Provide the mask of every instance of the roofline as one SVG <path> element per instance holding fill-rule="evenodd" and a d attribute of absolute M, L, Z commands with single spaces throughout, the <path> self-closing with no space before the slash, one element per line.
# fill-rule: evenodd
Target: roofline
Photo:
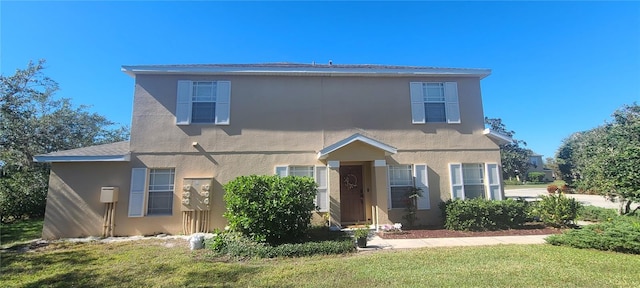
<path fill-rule="evenodd" d="M 360 141 L 367 144 L 382 150 L 388 155 L 398 153 L 396 148 L 373 139 L 369 138 L 358 133 L 351 136 L 346 138 L 326 147 L 318 152 L 317 156 L 319 160 L 323 160 L 328 158 L 329 154 L 352 143 L 356 141 Z"/>
<path fill-rule="evenodd" d="M 90 156 L 38 156 L 34 156 L 33 159 L 34 162 L 48 163 L 59 162 L 130 162 L 130 154 L 125 154 L 123 155 L 112 155 Z"/>
<path fill-rule="evenodd" d="M 514 140 L 510 137 L 499 133 L 492 130 L 488 128 L 486 128 L 483 132 L 483 134 L 497 141 L 499 145 L 510 143 Z"/>
<path fill-rule="evenodd" d="M 382 66 L 378 68 L 364 67 L 339 67 L 325 66 L 311 67 L 307 66 L 301 67 L 264 66 L 240 65 L 213 65 L 209 66 L 199 65 L 185 65 L 181 66 L 167 65 L 123 65 L 121 71 L 132 77 L 145 74 L 190 74 L 213 75 L 278 75 L 301 76 L 382 76 L 390 77 L 413 76 L 419 77 L 422 76 L 444 76 L 467 77 L 476 77 L 483 79 L 491 74 L 491 69 L 461 68 L 444 68 L 422 67 L 404 67 L 386 68 Z"/>

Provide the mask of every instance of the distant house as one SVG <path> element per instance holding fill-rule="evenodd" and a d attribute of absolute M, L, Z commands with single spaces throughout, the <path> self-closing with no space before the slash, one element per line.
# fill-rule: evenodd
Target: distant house
<path fill-rule="evenodd" d="M 326 213 L 334 224 L 369 223 L 377 226 L 402 221 L 406 205 L 405 192 L 414 185 L 425 191 L 418 202 L 418 225 L 438 224 L 442 221 L 438 203 L 453 198 L 473 198 L 504 199 L 499 144 L 509 142 L 509 138 L 485 129 L 480 82 L 491 70 L 369 65 L 243 64 L 179 65 L 123 66 L 122 71 L 135 79 L 130 141 L 38 155 L 35 160 L 52 164 L 43 234 L 44 238 L 96 235 L 142 235 L 158 233 L 187 234 L 221 228 L 227 224 L 222 215 L 225 210 L 223 185 L 240 175 L 261 174 L 308 176 L 316 180 L 319 185 L 314 216 L 319 221 Z"/>
<path fill-rule="evenodd" d="M 529 158 L 530 163 L 530 167 L 527 171 L 527 175 L 531 172 L 540 172 L 545 174 L 544 179 L 545 182 L 551 182 L 555 180 L 555 178 L 552 170 L 544 167 L 544 164 L 542 158 L 543 155 L 538 154 L 534 153 Z"/>

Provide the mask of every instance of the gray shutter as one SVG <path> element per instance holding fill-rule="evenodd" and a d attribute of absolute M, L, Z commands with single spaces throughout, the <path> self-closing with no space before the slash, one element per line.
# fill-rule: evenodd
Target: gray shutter
<path fill-rule="evenodd" d="M 192 102 L 191 104 L 193 86 L 192 81 L 182 80 L 178 81 L 176 110 L 175 114 L 176 118 L 176 125 L 190 125 L 191 116 Z"/>
<path fill-rule="evenodd" d="M 132 168 L 129 203 L 128 217 L 144 217 L 144 203 L 147 172 L 147 168 Z"/>
<path fill-rule="evenodd" d="M 230 125 L 230 81 L 218 81 L 216 86 L 217 86 L 216 96 L 215 111 L 215 125 Z"/>
<path fill-rule="evenodd" d="M 452 199 L 464 199 L 464 185 L 462 171 L 462 164 L 458 163 L 450 164 L 450 179 Z"/>
<path fill-rule="evenodd" d="M 425 109 L 423 95 L 423 82 L 410 82 L 411 106 L 412 124 L 425 124 Z"/>
<path fill-rule="evenodd" d="M 457 88 L 457 82 L 444 82 L 445 102 L 447 123 L 461 123 L 459 107 L 458 93 Z"/>
<path fill-rule="evenodd" d="M 415 184 L 417 188 L 421 188 L 423 196 L 418 199 L 418 209 L 430 209 L 430 199 L 428 181 L 428 168 L 426 164 L 414 164 L 414 170 Z"/>
<path fill-rule="evenodd" d="M 314 175 L 316 182 L 318 185 L 316 201 L 316 204 L 319 208 L 319 212 L 329 212 L 328 199 L 328 175 L 326 166 L 316 166 Z"/>
<path fill-rule="evenodd" d="M 500 177 L 500 170 L 498 164 L 494 163 L 487 163 L 486 166 L 487 183 L 488 190 L 487 188 L 489 199 L 494 200 L 502 200 L 501 184 Z"/>

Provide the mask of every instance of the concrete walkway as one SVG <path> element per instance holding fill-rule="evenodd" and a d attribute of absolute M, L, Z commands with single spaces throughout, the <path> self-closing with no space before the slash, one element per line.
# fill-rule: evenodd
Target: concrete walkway
<path fill-rule="evenodd" d="M 430 247 L 443 247 L 466 246 L 482 246 L 489 245 L 512 244 L 542 244 L 546 243 L 543 239 L 551 235 L 536 235 L 514 236 L 473 237 L 438 238 L 412 239 L 383 239 L 376 235 L 369 239 L 366 248 L 359 248 L 360 251 L 364 251 L 384 249 L 404 249 Z"/>

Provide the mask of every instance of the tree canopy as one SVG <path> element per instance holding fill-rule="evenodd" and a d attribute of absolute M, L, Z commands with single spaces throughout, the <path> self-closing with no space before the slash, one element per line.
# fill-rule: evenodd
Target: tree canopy
<path fill-rule="evenodd" d="M 530 168 L 530 156 L 534 153 L 529 149 L 523 147 L 527 145 L 525 141 L 513 139 L 515 140 L 510 143 L 500 145 L 502 167 L 503 171 L 503 179 L 512 179 L 517 177 L 515 176 L 525 177 L 524 173 Z M 503 124 L 501 118 L 491 118 L 485 117 L 485 124 L 489 126 L 492 131 L 499 133 L 512 138 L 515 134 L 515 131 L 507 129 L 505 124 Z"/>
<path fill-rule="evenodd" d="M 579 188 L 596 192 L 604 195 L 611 199 L 619 199 L 625 202 L 622 213 L 630 213 L 630 205 L 634 202 L 640 202 L 640 106 L 635 103 L 631 105 L 625 105 L 613 113 L 613 121 L 587 131 L 574 133 L 563 141 L 556 155 L 559 169 L 564 179 L 570 183 L 574 182 Z"/>
<path fill-rule="evenodd" d="M 119 141 L 128 139 L 128 127 L 120 126 L 101 115 L 87 111 L 87 106 L 74 107 L 70 99 L 54 97 L 59 87 L 56 82 L 43 74 L 45 61 L 41 60 L 37 63 L 30 62 L 25 69 L 17 69 L 13 76 L 0 75 L 0 218 L 4 221 L 29 216 L 43 216 L 47 190 L 49 165 L 33 162 L 33 156 L 45 153 Z"/>

